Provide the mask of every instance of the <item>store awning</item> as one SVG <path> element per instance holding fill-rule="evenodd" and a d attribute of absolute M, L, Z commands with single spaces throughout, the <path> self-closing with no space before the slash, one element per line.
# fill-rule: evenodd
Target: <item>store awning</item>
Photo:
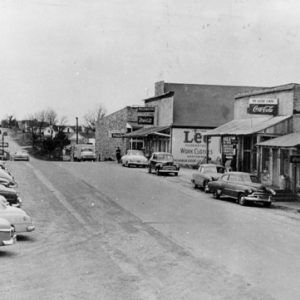
<path fill-rule="evenodd" d="M 275 138 L 262 142 L 258 143 L 257 146 L 274 147 L 286 148 L 290 148 L 300 146 L 300 132 L 295 132 L 297 133 L 293 133 L 282 136 Z"/>
<path fill-rule="evenodd" d="M 239 119 L 233 120 L 217 128 L 212 130 L 205 133 L 205 135 L 212 136 L 235 135 L 247 135 L 257 133 L 268 128 L 273 126 L 291 117 L 292 116 L 277 116 L 275 117 L 259 117 L 243 119 Z"/>
<path fill-rule="evenodd" d="M 150 135 L 158 135 L 167 137 L 171 137 L 169 133 L 163 133 L 163 131 L 165 131 L 171 127 L 169 126 L 156 126 L 154 127 L 143 128 L 129 133 L 128 133 L 123 136 L 126 138 L 139 138 L 146 137 Z"/>

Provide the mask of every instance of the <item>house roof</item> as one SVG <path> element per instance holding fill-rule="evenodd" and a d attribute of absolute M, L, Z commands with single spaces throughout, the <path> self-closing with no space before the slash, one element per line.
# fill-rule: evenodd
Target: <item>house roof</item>
<path fill-rule="evenodd" d="M 236 119 L 229 122 L 217 128 L 207 132 L 206 135 L 211 136 L 235 135 L 247 135 L 259 132 L 263 130 L 273 126 L 291 117 L 292 116 L 278 116 L 272 117 L 259 117 L 243 119 Z"/>
<path fill-rule="evenodd" d="M 257 146 L 274 147 L 288 148 L 300 146 L 300 132 L 297 132 L 293 133 L 282 136 L 265 141 L 257 144 Z"/>
<path fill-rule="evenodd" d="M 127 138 L 138 137 L 147 137 L 148 135 L 160 133 L 165 130 L 170 128 L 170 126 L 157 126 L 153 127 L 150 127 L 144 128 L 128 133 L 123 136 Z"/>

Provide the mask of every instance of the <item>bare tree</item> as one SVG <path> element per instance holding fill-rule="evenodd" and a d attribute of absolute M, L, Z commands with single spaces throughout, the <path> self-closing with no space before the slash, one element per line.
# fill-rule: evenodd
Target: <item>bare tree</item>
<path fill-rule="evenodd" d="M 58 123 L 59 126 L 63 126 L 66 125 L 68 120 L 66 116 L 62 116 L 59 120 Z"/>
<path fill-rule="evenodd" d="M 85 124 L 89 129 L 95 130 L 97 122 L 98 122 L 102 119 L 103 119 L 106 114 L 106 110 L 102 104 L 100 104 L 93 110 L 92 110 L 85 114 L 83 118 L 84 118 Z"/>
<path fill-rule="evenodd" d="M 48 108 L 45 112 L 46 121 L 48 121 L 50 125 L 56 125 L 57 121 L 57 114 L 52 108 Z"/>

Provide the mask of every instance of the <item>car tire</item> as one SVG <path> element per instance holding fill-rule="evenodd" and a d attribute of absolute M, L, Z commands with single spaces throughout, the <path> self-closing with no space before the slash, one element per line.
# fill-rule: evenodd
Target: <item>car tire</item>
<path fill-rule="evenodd" d="M 178 172 L 175 172 L 174 175 L 177 176 L 178 176 Z"/>
<path fill-rule="evenodd" d="M 213 195 L 214 198 L 216 199 L 220 199 L 221 193 L 220 194 L 218 190 L 214 190 Z"/>
<path fill-rule="evenodd" d="M 264 202 L 263 205 L 265 207 L 271 207 L 272 203 L 270 202 Z"/>
<path fill-rule="evenodd" d="M 214 190 L 213 193 L 213 195 L 215 199 L 220 199 L 221 195 L 222 195 L 222 191 L 217 189 L 218 190 Z"/>
<path fill-rule="evenodd" d="M 208 185 L 208 181 L 206 179 L 203 183 L 203 189 L 205 193 L 208 193 L 209 191 Z"/>
<path fill-rule="evenodd" d="M 241 206 L 245 206 L 246 205 L 245 194 L 244 193 L 240 193 L 238 196 L 238 202 Z"/>

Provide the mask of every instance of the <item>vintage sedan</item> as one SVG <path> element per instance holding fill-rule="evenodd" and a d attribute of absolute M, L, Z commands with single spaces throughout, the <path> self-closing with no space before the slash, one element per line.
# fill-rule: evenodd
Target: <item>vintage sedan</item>
<path fill-rule="evenodd" d="M 121 157 L 121 160 L 122 166 L 131 167 L 131 166 L 142 167 L 147 167 L 148 165 L 148 160 L 145 156 L 142 150 L 127 150 L 127 154 Z"/>
<path fill-rule="evenodd" d="M 0 218 L 0 246 L 6 246 L 14 244 L 16 241 L 16 236 L 14 230 L 14 229 L 9 222 L 5 219 Z"/>
<path fill-rule="evenodd" d="M 34 230 L 35 228 L 32 221 L 31 217 L 23 210 L 19 208 L 9 206 L 7 200 L 2 196 L 0 196 L 0 218 L 5 219 L 9 222 L 14 229 L 16 233 L 30 232 Z"/>
<path fill-rule="evenodd" d="M 14 161 L 29 161 L 30 157 L 29 159 L 29 155 L 27 151 L 21 150 L 16 152 L 12 155 L 11 159 Z"/>
<path fill-rule="evenodd" d="M 10 206 L 19 207 L 21 207 L 22 203 L 22 201 L 20 197 L 19 198 L 19 193 L 14 189 L 0 184 L 0 195 L 4 197 L 8 202 Z"/>
<path fill-rule="evenodd" d="M 261 184 L 257 176 L 249 173 L 241 172 L 228 172 L 221 176 L 220 176 L 218 180 L 209 182 L 208 186 L 210 190 L 213 194 L 216 199 L 218 199 L 222 196 L 225 196 L 233 198 L 241 205 L 245 205 L 251 202 L 257 203 L 261 203 L 267 207 L 271 206 L 272 200 L 272 196 L 275 195 L 275 191 Z"/>
<path fill-rule="evenodd" d="M 192 178 L 191 180 L 195 188 L 200 187 L 206 192 L 209 192 L 208 184 L 210 181 L 217 180 L 224 172 L 225 174 L 225 167 L 221 165 L 213 164 L 201 164 L 196 172 L 192 174 Z"/>
<path fill-rule="evenodd" d="M 174 162 L 174 159 L 171 153 L 163 152 L 154 152 L 151 157 L 149 161 L 149 165 L 148 170 L 149 173 L 152 173 L 152 170 L 156 172 L 157 175 L 160 175 L 162 173 L 172 173 L 176 176 L 177 176 L 180 168 L 179 165 Z"/>

